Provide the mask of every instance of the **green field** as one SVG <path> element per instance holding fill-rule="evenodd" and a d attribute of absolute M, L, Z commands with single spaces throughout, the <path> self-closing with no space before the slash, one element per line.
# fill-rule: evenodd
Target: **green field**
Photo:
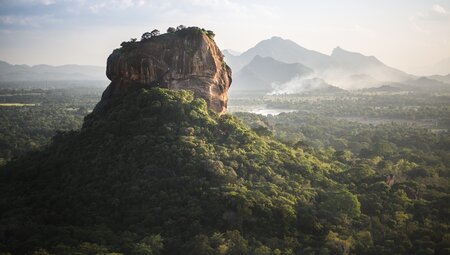
<path fill-rule="evenodd" d="M 39 104 L 32 104 L 16 103 L 0 103 L 0 107 L 29 107 L 36 106 Z"/>

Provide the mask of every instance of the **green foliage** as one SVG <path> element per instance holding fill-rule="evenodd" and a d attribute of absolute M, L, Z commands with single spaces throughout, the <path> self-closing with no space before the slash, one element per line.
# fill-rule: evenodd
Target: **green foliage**
<path fill-rule="evenodd" d="M 160 35 L 160 34 L 159 30 L 155 29 L 150 32 L 145 32 L 141 37 L 141 41 L 145 41 L 151 39 L 152 37 L 156 37 Z"/>
<path fill-rule="evenodd" d="M 116 252 L 127 254 L 178 254 L 187 251 L 198 254 L 216 251 L 225 254 L 275 254 L 284 249 L 301 250 L 298 242 L 287 244 L 286 237 L 294 238 L 303 230 L 295 228 L 298 204 L 316 199 L 318 189 L 332 182 L 320 174 L 322 168 L 314 157 L 289 148 L 267 136 L 261 137 L 246 127 L 236 117 L 209 112 L 205 100 L 194 98 L 192 92 L 153 88 L 136 90 L 112 100 L 102 113 L 95 112 L 87 116 L 82 130 L 58 134 L 44 151 L 26 156 L 23 160 L 10 162 L 0 172 L 0 191 L 4 194 L 0 200 L 0 242 L 6 243 L 7 251 L 22 253 L 41 247 L 54 254 L 69 254 L 73 249 L 87 255 L 94 249 L 99 253 Z M 310 240 L 307 245 L 316 246 L 320 236 Z M 218 244 L 220 234 L 225 240 Z M 33 187 L 33 192 L 29 194 L 29 187 Z"/>
<path fill-rule="evenodd" d="M 131 38 L 130 41 L 125 41 L 121 43 L 121 48 L 115 50 L 125 52 L 129 52 L 137 48 L 140 43 L 145 43 L 153 40 L 159 38 L 163 40 L 165 38 L 169 38 L 173 36 L 183 37 L 190 36 L 206 35 L 212 40 L 214 40 L 215 34 L 212 30 L 205 30 L 204 28 L 194 27 L 187 27 L 183 25 L 180 25 L 176 28 L 170 27 L 167 29 L 167 33 L 161 34 L 159 30 L 155 29 L 150 32 L 146 32 L 141 35 L 141 40 L 139 41 L 135 38 Z"/>
<path fill-rule="evenodd" d="M 20 160 L 13 160 L 0 168 L 0 253 L 11 254 L 430 254 L 447 254 L 450 246 L 448 219 L 449 205 L 449 138 L 446 132 L 432 132 L 421 127 L 392 123 L 373 125 L 333 119 L 326 114 L 336 114 L 333 108 L 350 106 L 345 100 L 331 101 L 330 105 L 312 100 L 310 105 L 301 103 L 307 111 L 266 117 L 251 114 L 221 115 L 209 111 L 204 100 L 195 98 L 191 92 L 153 88 L 135 90 L 112 101 L 102 114 L 95 112 L 87 116 L 81 130 L 58 133 L 42 151 L 29 154 Z M 28 108 L 15 108 L 0 117 L 11 123 L 23 121 L 24 128 L 8 124 L 2 134 L 14 129 L 15 137 L 28 126 L 48 125 L 51 134 L 74 116 L 74 112 L 51 115 L 56 106 L 72 99 L 68 95 L 57 97 L 49 94 L 42 98 L 52 98 L 49 110 L 36 115 L 49 119 L 42 122 L 28 113 Z M 200 28 L 185 28 L 175 33 L 180 36 L 184 33 L 205 33 Z M 13 144 L 25 152 L 27 147 L 11 138 L 4 143 L 11 148 Z M 398 108 L 375 110 L 369 109 L 367 114 L 388 114 Z M 353 113 L 365 113 L 359 108 L 364 101 L 350 97 L 346 100 L 357 101 Z M 86 105 L 80 115 L 92 108 L 92 104 L 75 97 L 74 102 Z M 298 99 L 287 97 L 278 103 L 294 104 Z M 41 146 L 30 135 L 22 140 Z M 395 178 L 394 183 L 387 184 L 386 176 L 392 174 Z M 30 96 L 24 103 L 40 103 Z M 364 102 L 368 105 L 379 99 L 373 98 Z M 404 104 L 406 99 L 400 96 L 399 104 Z M 382 103 L 391 104 L 388 96 Z"/>
<path fill-rule="evenodd" d="M 212 30 L 206 30 L 205 34 L 212 40 L 214 40 L 215 34 Z"/>
<path fill-rule="evenodd" d="M 4 165 L 7 161 L 21 156 L 30 151 L 34 151 L 48 144 L 57 131 L 68 131 L 80 128 L 84 117 L 94 106 L 101 94 L 101 89 L 91 89 L 80 88 L 76 89 L 59 89 L 45 90 L 39 89 L 17 90 L 12 91 L 5 89 L 0 89 L 0 103 L 19 103 L 33 104 L 36 106 L 18 107 L 0 107 L 0 150 L 0 166 Z"/>
<path fill-rule="evenodd" d="M 163 240 L 161 236 L 159 235 L 151 235 L 153 236 L 146 237 L 142 239 L 139 243 L 137 243 L 132 251 L 132 254 L 137 255 L 157 255 L 161 254 L 161 250 L 163 249 Z"/>
<path fill-rule="evenodd" d="M 129 51 L 136 48 L 139 42 L 138 42 L 136 38 L 131 38 L 130 41 L 125 41 L 120 44 L 121 48 L 121 50 L 128 51 Z"/>
<path fill-rule="evenodd" d="M 324 211 L 326 213 L 330 213 L 339 215 L 342 214 L 352 217 L 357 217 L 361 215 L 360 207 L 360 203 L 355 195 L 348 191 L 344 190 L 345 191 L 340 191 L 332 193 L 326 193 L 323 198 L 323 202 L 319 205 L 319 209 Z"/>
<path fill-rule="evenodd" d="M 329 254 L 445 254 L 450 246 L 444 239 L 449 230 L 448 217 L 448 203 L 443 203 L 443 199 L 448 199 L 450 170 L 449 124 L 448 117 L 450 112 L 448 95 L 424 94 L 411 94 L 380 95 L 356 93 L 352 92 L 344 95 L 299 95 L 265 96 L 261 98 L 239 99 L 233 106 L 238 109 L 238 103 L 246 107 L 265 105 L 276 108 L 298 110 L 297 112 L 287 113 L 266 117 L 248 113 L 236 113 L 250 127 L 263 125 L 272 131 L 274 137 L 293 147 L 299 148 L 318 157 L 324 163 L 330 164 L 331 169 L 324 174 L 347 188 L 342 191 L 328 187 L 311 206 L 303 205 L 297 209 L 297 224 L 307 233 L 315 234 L 328 231 L 329 235 L 323 240 L 323 248 L 310 253 Z M 387 183 L 388 175 L 393 175 L 393 182 Z"/>

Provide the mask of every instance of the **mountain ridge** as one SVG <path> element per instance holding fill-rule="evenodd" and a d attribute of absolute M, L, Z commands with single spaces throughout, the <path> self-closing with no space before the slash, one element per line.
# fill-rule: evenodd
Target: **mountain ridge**
<path fill-rule="evenodd" d="M 48 80 L 52 81 L 83 80 L 106 80 L 105 68 L 100 66 L 83 65 L 67 64 L 68 65 L 55 66 L 43 64 L 28 66 L 30 65 L 13 65 L 4 61 L 0 61 L 0 81 L 6 82 L 17 81 L 43 81 Z"/>
<path fill-rule="evenodd" d="M 262 41 L 238 56 L 232 55 L 226 52 L 224 54 L 226 59 L 234 70 L 238 72 L 251 62 L 252 59 L 257 55 L 265 57 L 270 57 L 281 62 L 288 63 L 300 63 L 315 71 L 316 77 L 322 79 L 326 82 L 344 89 L 356 89 L 360 88 L 381 86 L 387 82 L 401 82 L 413 79 L 414 76 L 386 65 L 373 56 L 366 56 L 360 53 L 345 50 L 340 47 L 336 47 L 330 55 L 307 49 L 290 40 L 284 39 L 280 37 L 274 37 Z M 237 82 L 235 86 L 241 86 Z M 368 79 L 361 79 L 366 76 Z M 353 78 L 358 76 L 358 79 Z"/>
<path fill-rule="evenodd" d="M 313 70 L 299 63 L 293 63 L 289 64 L 278 61 L 270 57 L 261 57 L 260 55 L 256 55 L 249 64 L 242 68 L 235 76 L 234 81 L 237 84 L 246 84 L 246 86 L 238 86 L 231 88 L 236 91 L 245 90 L 255 90 L 269 92 L 273 91 L 273 85 L 284 83 L 296 77 L 304 76 L 313 74 Z M 277 72 L 273 71 L 277 69 Z"/>
<path fill-rule="evenodd" d="M 448 75 L 433 75 L 428 77 L 428 78 L 436 80 L 442 82 L 450 84 L 450 74 L 446 74 Z"/>
<path fill-rule="evenodd" d="M 259 136 L 230 115 L 219 116 L 208 109 L 205 101 L 184 90 L 179 91 L 157 88 L 131 90 L 114 98 L 109 108 L 100 115 L 92 114 L 86 117 L 82 130 L 57 135 L 49 147 L 5 166 L 0 172 L 0 190 L 3 194 L 0 200 L 0 241 L 15 254 L 23 254 L 39 247 L 57 254 L 83 251 L 83 243 L 95 244 L 106 251 L 137 255 L 142 243 L 147 243 L 148 249 L 161 254 L 179 254 L 186 251 L 201 255 L 202 237 L 218 234 L 226 239 L 218 244 L 228 244 L 231 254 L 250 254 L 264 246 L 272 250 L 298 249 L 302 248 L 282 236 L 299 231 L 293 225 L 297 220 L 296 206 L 303 204 L 307 208 L 308 200 L 318 195 L 322 186 L 335 186 L 336 194 L 322 195 L 324 209 L 332 204 L 335 198 L 355 200 L 341 213 L 355 218 L 359 212 L 359 203 L 354 195 L 340 191 L 341 187 L 322 175 L 329 168 L 320 165 L 320 161 L 300 150 L 293 150 L 267 136 Z M 318 233 L 309 243 L 314 247 L 325 237 Z M 17 219 L 22 225 L 13 224 Z M 211 242 L 212 247 L 220 248 Z"/>

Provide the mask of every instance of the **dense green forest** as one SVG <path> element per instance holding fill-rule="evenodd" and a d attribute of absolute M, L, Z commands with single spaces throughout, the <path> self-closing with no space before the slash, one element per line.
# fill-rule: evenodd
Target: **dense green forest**
<path fill-rule="evenodd" d="M 434 248 L 438 239 L 432 240 L 439 231 L 448 237 L 448 221 L 450 209 L 446 203 L 449 199 L 450 155 L 450 136 L 449 132 L 450 100 L 449 95 L 443 94 L 403 93 L 399 95 L 395 93 L 366 93 L 356 92 L 338 96 L 322 95 L 294 95 L 266 96 L 258 98 L 241 98 L 235 101 L 235 109 L 246 109 L 250 106 L 263 106 L 285 111 L 296 110 L 291 112 L 265 116 L 241 112 L 235 114 L 256 132 L 271 135 L 289 146 L 303 148 L 324 161 L 342 162 L 345 171 L 338 173 L 332 173 L 329 177 L 347 186 L 352 193 L 356 194 L 361 203 L 362 213 L 370 217 L 371 233 L 373 238 L 376 232 L 376 224 L 383 234 L 379 233 L 380 241 L 378 254 L 382 254 L 386 244 L 392 242 L 399 249 L 391 254 L 441 254 Z M 422 229 L 422 235 L 431 239 L 425 242 L 411 236 L 411 231 L 425 222 L 430 223 L 428 230 Z M 385 187 L 385 193 L 369 188 L 377 184 Z M 449 239 L 443 238 L 440 247 L 450 247 Z M 386 176 L 394 176 L 394 182 L 386 185 Z M 408 247 L 424 247 L 413 251 L 404 250 Z M 432 210 L 442 209 L 441 214 L 433 215 Z"/>
<path fill-rule="evenodd" d="M 81 116 L 90 111 L 100 94 L 65 93 L 55 96 L 55 91 L 49 91 L 36 102 L 37 95 L 12 99 L 3 103 L 41 104 L 35 107 L 1 107 L 2 117 L 12 123 L 29 120 L 27 125 L 41 127 L 41 120 L 48 124 L 49 133 L 36 147 L 46 143 L 55 130 L 75 130 L 58 133 L 44 150 L 30 153 L 0 169 L 0 253 L 27 254 L 448 254 L 450 250 L 449 218 L 450 138 L 448 131 L 449 95 L 438 95 L 353 93 L 333 97 L 319 95 L 265 96 L 258 98 L 237 98 L 231 101 L 232 108 L 237 110 L 262 105 L 273 108 L 292 109 L 296 112 L 265 116 L 247 113 L 220 116 L 208 110 L 204 101 L 185 91 L 177 92 L 161 89 L 140 89 L 116 99 L 103 114 L 89 114 L 80 130 Z M 17 125 L 4 130 L 2 134 L 25 133 L 24 140 L 30 142 L 39 140 L 24 126 Z M 4 142 L 10 154 L 17 157 L 30 148 L 12 139 Z M 35 111 L 47 101 L 50 111 L 41 113 L 44 119 L 30 118 L 27 108 Z M 72 111 L 62 111 L 54 118 L 49 113 L 68 108 L 79 109 Z"/>
<path fill-rule="evenodd" d="M 18 157 L 31 150 L 35 150 L 47 144 L 57 131 L 67 131 L 80 128 L 84 117 L 95 105 L 98 101 L 101 94 L 102 88 L 80 87 L 79 88 L 63 89 L 42 89 L 38 88 L 16 89 L 12 89 L 4 88 L 0 89 L 0 131 L 0 166 L 13 158 Z"/>

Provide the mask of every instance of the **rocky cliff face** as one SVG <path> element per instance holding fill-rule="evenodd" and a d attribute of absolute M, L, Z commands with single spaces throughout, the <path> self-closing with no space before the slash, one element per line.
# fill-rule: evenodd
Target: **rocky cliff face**
<path fill-rule="evenodd" d="M 158 86 L 175 90 L 185 89 L 193 91 L 195 95 L 205 99 L 210 108 L 221 114 L 226 111 L 228 98 L 227 93 L 231 83 L 231 70 L 224 61 L 223 55 L 214 41 L 203 30 L 196 28 L 188 28 L 181 31 L 156 36 L 141 42 L 129 42 L 122 44 L 122 48 L 116 50 L 108 57 L 106 75 L 112 82 L 103 94 L 102 99 L 97 108 L 107 103 L 110 98 L 123 93 L 131 88 L 139 86 L 150 87 Z"/>

